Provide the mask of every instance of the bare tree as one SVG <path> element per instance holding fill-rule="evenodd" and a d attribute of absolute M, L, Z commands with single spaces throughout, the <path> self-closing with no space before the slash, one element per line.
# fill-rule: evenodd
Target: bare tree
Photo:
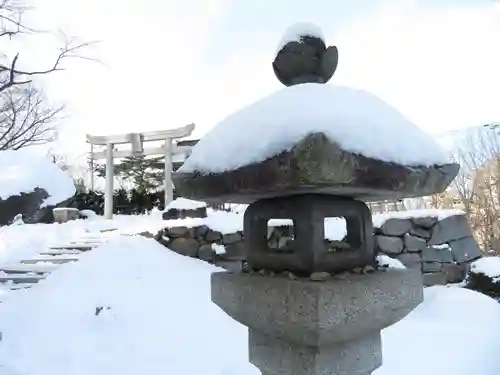
<path fill-rule="evenodd" d="M 56 121 L 63 110 L 62 106 L 54 107 L 49 104 L 42 91 L 37 88 L 33 80 L 37 76 L 43 76 L 64 69 L 63 62 L 71 58 L 87 58 L 79 53 L 92 43 L 76 43 L 66 39 L 54 59 L 53 63 L 46 67 L 30 70 L 19 67 L 21 58 L 20 53 L 16 53 L 10 59 L 6 54 L 0 62 L 0 150 L 17 149 L 27 146 L 49 142 L 54 139 Z M 6 42 L 22 34 L 34 34 L 41 31 L 33 30 L 24 24 L 22 16 L 29 9 L 19 0 L 0 0 L 0 40 Z"/>
<path fill-rule="evenodd" d="M 485 250 L 499 250 L 500 238 L 500 227 L 498 223 L 500 219 L 500 135 L 496 127 L 487 125 L 483 128 L 468 134 L 458 148 L 454 158 L 461 165 L 461 169 L 457 177 L 452 184 L 451 194 L 454 199 L 453 205 L 456 206 L 458 202 L 467 215 L 476 238 Z M 444 197 L 432 197 L 437 202 Z"/>

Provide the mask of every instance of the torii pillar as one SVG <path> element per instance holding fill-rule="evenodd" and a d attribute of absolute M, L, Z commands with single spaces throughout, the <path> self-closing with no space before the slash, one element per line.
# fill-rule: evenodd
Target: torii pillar
<path fill-rule="evenodd" d="M 165 206 L 173 200 L 172 163 L 172 156 L 174 152 L 172 141 L 179 138 L 190 136 L 196 126 L 193 123 L 186 126 L 168 130 L 104 136 L 95 136 L 87 135 L 87 139 L 91 146 L 91 165 L 93 164 L 93 160 L 105 158 L 106 162 L 105 204 L 104 211 L 104 215 L 106 219 L 112 219 L 113 215 L 113 200 L 114 162 L 114 158 L 121 157 L 141 156 L 165 154 L 165 175 L 164 179 L 165 191 Z M 142 143 L 150 141 L 165 141 L 164 146 L 145 150 Z M 129 142 L 132 146 L 132 151 L 114 151 L 114 146 L 118 144 L 127 144 Z M 105 152 L 101 152 L 95 153 L 92 147 L 96 145 L 106 146 Z"/>

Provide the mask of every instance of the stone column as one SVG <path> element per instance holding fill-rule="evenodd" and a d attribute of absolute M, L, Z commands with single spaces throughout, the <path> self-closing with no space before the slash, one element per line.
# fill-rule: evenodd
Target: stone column
<path fill-rule="evenodd" d="M 369 375 L 382 364 L 381 329 L 398 322 L 423 300 L 422 278 L 418 271 L 390 269 L 363 275 L 350 273 L 332 277 L 323 281 L 314 281 L 307 279 L 290 279 L 285 276 L 263 276 L 259 274 L 229 273 L 221 272 L 212 275 L 212 301 L 233 318 L 249 328 L 249 360 L 266 375 Z"/>

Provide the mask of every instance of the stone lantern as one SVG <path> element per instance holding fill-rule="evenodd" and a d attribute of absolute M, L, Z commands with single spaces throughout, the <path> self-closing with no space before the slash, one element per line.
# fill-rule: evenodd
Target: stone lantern
<path fill-rule="evenodd" d="M 446 163 L 434 149 L 436 145 L 395 110 L 369 93 L 326 85 L 337 68 L 338 52 L 336 47 L 328 47 L 320 36 L 300 31 L 282 43 L 273 64 L 275 75 L 286 88 L 227 118 L 199 142 L 184 166 L 174 176 L 174 183 L 179 194 L 184 197 L 211 202 L 228 202 L 249 204 L 244 216 L 244 234 L 249 270 L 238 273 L 221 272 L 212 274 L 212 301 L 237 321 L 249 328 L 249 359 L 265 375 L 370 374 L 382 364 L 381 330 L 399 321 L 423 300 L 421 272 L 405 269 L 379 269 L 375 263 L 372 217 L 365 202 L 387 199 L 425 196 L 445 190 L 458 172 L 459 165 Z M 387 129 L 386 122 L 393 124 L 395 132 L 410 135 L 406 145 L 385 147 L 376 144 L 365 153 L 360 145 L 371 139 L 360 132 L 354 135 L 342 127 L 364 126 L 363 121 L 370 122 L 373 140 Z M 276 252 L 269 248 L 267 240 L 267 224 L 269 219 L 293 219 L 294 239 L 289 252 Z M 332 252 L 325 243 L 325 218 L 344 218 L 346 225 L 345 246 Z M 239 137 L 238 133 L 253 131 L 263 138 Z M 406 158 L 397 156 L 398 149 L 415 152 Z M 221 138 L 229 132 L 228 141 L 236 142 L 226 148 Z M 311 129 L 295 130 L 302 123 L 308 123 Z M 377 107 L 384 120 L 370 114 Z M 286 130 L 277 135 L 273 124 Z M 273 139 L 264 147 L 266 134 Z M 351 143 L 342 138 L 342 134 L 353 139 Z"/>

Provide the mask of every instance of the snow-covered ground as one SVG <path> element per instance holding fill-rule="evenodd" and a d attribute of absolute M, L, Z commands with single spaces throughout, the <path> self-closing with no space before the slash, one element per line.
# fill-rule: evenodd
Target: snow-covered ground
<path fill-rule="evenodd" d="M 163 225 L 158 213 L 149 216 L 118 216 L 109 221 L 100 218 L 63 224 L 10 226 L 2 229 L 0 243 L 7 239 L 11 246 L 6 246 L 0 251 L 1 261 L 19 258 L 17 253 L 64 241 L 84 235 L 106 236 L 110 242 L 80 256 L 80 261 L 60 266 L 47 278 L 28 290 L 20 290 L 7 295 L 0 305 L 0 329 L 3 337 L 0 343 L 0 375 L 85 375 L 96 374 L 119 375 L 158 374 L 251 375 L 260 372 L 247 362 L 247 330 L 227 316 L 210 301 L 210 273 L 221 270 L 204 262 L 175 254 L 153 240 L 138 236 L 123 236 L 119 234 L 155 231 Z M 424 375 L 444 373 L 448 375 L 499 375 L 500 361 L 496 352 L 500 336 L 500 305 L 489 297 L 457 287 L 433 287 L 425 289 L 425 302 L 403 320 L 383 332 L 384 364 L 374 375 Z M 236 218 L 226 214 L 228 221 Z"/>

